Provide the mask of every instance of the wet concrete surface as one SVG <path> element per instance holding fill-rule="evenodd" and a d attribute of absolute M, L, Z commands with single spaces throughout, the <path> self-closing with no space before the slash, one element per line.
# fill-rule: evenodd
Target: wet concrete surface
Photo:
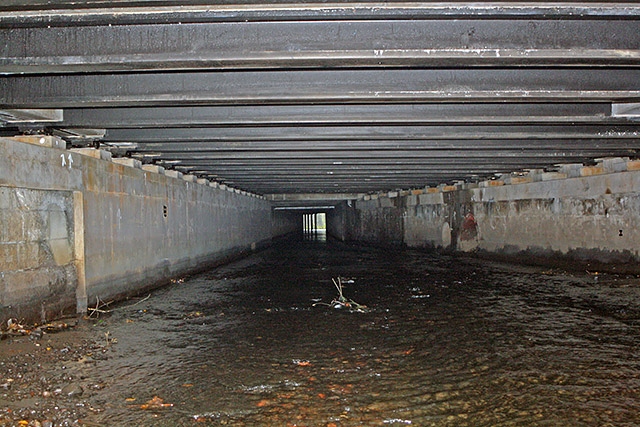
<path fill-rule="evenodd" d="M 73 329 L 35 339 L 20 337 L 0 341 L 0 425 L 97 426 L 185 426 L 208 425 L 253 426 L 637 426 L 640 400 L 640 281 L 637 277 L 523 267 L 414 250 L 383 250 L 335 243 L 287 242 L 232 264 L 185 279 L 152 293 L 150 297 L 103 308 L 114 311 L 83 322 Z M 324 306 L 338 296 L 331 278 L 343 278 L 345 296 L 369 307 L 365 313 Z"/>

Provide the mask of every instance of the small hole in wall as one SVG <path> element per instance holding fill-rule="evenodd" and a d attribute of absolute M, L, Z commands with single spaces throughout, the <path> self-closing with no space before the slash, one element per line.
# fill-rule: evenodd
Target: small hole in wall
<path fill-rule="evenodd" d="M 623 235 L 623 230 L 619 230 L 619 236 L 622 237 Z"/>
<path fill-rule="evenodd" d="M 168 208 L 165 204 L 163 207 L 163 217 L 166 218 L 168 217 Z"/>

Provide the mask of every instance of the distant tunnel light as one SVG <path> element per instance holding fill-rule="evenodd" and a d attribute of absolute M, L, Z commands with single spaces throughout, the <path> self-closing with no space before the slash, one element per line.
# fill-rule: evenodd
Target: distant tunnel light
<path fill-rule="evenodd" d="M 326 213 L 313 213 L 311 214 L 303 214 L 303 232 L 305 235 L 310 234 L 326 233 Z"/>
<path fill-rule="evenodd" d="M 320 210 L 324 210 L 335 209 L 335 206 L 311 206 L 313 207 L 307 206 L 291 206 L 287 207 L 275 207 L 274 210 L 311 210 L 315 211 Z"/>

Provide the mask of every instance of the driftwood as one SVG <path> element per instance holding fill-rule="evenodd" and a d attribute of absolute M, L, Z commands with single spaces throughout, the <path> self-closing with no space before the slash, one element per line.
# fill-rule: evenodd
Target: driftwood
<path fill-rule="evenodd" d="M 148 296 L 132 304 L 111 309 L 104 309 L 109 306 L 114 301 L 106 302 L 101 301 L 99 297 L 96 297 L 96 307 L 94 308 L 90 307 L 87 309 L 89 313 L 89 319 L 95 315 L 97 317 L 101 314 L 105 314 L 113 312 L 117 310 L 128 308 L 135 306 L 147 300 L 151 297 L 151 293 Z"/>
<path fill-rule="evenodd" d="M 336 309 L 340 309 L 345 308 L 351 311 L 356 312 L 365 312 L 369 311 L 368 306 L 360 304 L 351 299 L 345 297 L 343 293 L 343 287 L 342 280 L 339 276 L 336 282 L 336 280 L 332 278 L 332 281 L 338 292 L 338 298 L 334 299 L 329 303 L 323 303 L 321 302 L 313 304 L 313 306 L 320 305 L 325 305 Z"/>

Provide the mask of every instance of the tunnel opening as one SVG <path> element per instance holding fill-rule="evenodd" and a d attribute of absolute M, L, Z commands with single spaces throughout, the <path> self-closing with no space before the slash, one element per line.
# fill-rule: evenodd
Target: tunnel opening
<path fill-rule="evenodd" d="M 326 242 L 327 238 L 327 230 L 326 213 L 322 212 L 316 212 L 312 213 L 306 213 L 302 215 L 302 231 L 303 239 L 309 241 L 313 241 Z"/>

